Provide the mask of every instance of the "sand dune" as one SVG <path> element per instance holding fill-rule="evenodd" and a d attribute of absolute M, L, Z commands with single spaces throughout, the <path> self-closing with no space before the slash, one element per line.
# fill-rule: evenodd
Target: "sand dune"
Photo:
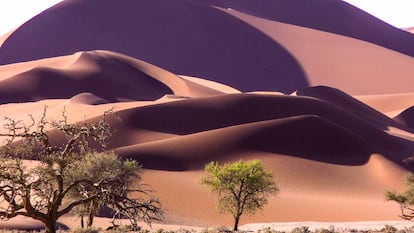
<path fill-rule="evenodd" d="M 248 0 L 235 1 L 215 0 L 214 5 L 246 13 L 253 16 L 266 19 L 300 26 L 328 32 L 354 38 L 372 43 L 412 56 L 414 55 L 414 49 L 410 46 L 414 41 L 413 36 L 390 25 L 367 13 L 341 0 L 335 0 L 327 2 L 323 0 L 309 1 L 304 0 L 300 1 L 280 0 L 260 0 L 256 4 Z"/>
<path fill-rule="evenodd" d="M 223 9 L 223 11 L 240 19 L 256 28 L 276 41 L 286 48 L 298 61 L 306 75 L 310 86 L 324 85 L 338 88 L 350 94 L 383 94 L 409 92 L 413 91 L 411 83 L 414 72 L 414 58 L 386 48 L 368 42 L 304 27 L 300 27 L 269 20 L 242 13 L 235 10 L 227 10 Z M 394 67 L 399 67 L 397 71 Z"/>
<path fill-rule="evenodd" d="M 205 6 L 199 2 L 175 0 L 171 1 L 137 1 L 129 0 L 115 6 L 109 1 L 66 1 L 42 13 L 21 27 L 4 42 L 0 49 L 0 64 L 5 64 L 71 54 L 78 51 L 102 49 L 118 52 L 133 56 L 169 70 L 175 73 L 198 77 L 204 77 L 233 87 L 244 91 L 268 89 L 290 92 L 308 85 L 300 66 L 285 48 L 276 43 L 259 31 L 247 24 L 210 6 Z M 240 40 L 240 38 L 250 38 L 247 40 Z M 51 32 L 54 36 L 48 37 Z M 91 11 L 87 9 L 100 9 Z M 98 40 L 95 35 L 100 35 Z M 37 36 L 31 36 L 34 32 Z M 277 62 L 283 59 L 283 63 Z"/>
<path fill-rule="evenodd" d="M 414 33 L 414 27 L 410 27 L 408 28 L 404 28 L 401 30 L 407 31 L 411 33 Z"/>
<path fill-rule="evenodd" d="M 414 168 L 414 88 L 411 81 L 414 76 L 414 36 L 391 26 L 341 1 L 272 0 L 204 1 L 199 0 L 141 1 L 126 0 L 121 3 L 105 0 L 71 1 L 67 0 L 45 11 L 0 40 L 0 123 L 7 117 L 30 122 L 29 113 L 38 120 L 47 105 L 47 119 L 60 119 L 64 110 L 72 123 L 97 121 L 105 111 L 112 110 L 113 114 L 108 119 L 114 133 L 109 145 L 122 157 L 137 159 L 143 166 L 143 181 L 155 188 L 168 213 L 163 223 L 199 226 L 231 225 L 231 217 L 219 215 L 215 210 L 215 197 L 199 183 L 205 162 L 215 160 L 221 163 L 244 159 L 260 159 L 273 174 L 282 192 L 276 197 L 271 197 L 263 212 L 251 217 L 243 216 L 242 223 L 285 221 L 362 221 L 398 219 L 398 205 L 383 201 L 384 190 L 402 190 L 402 177 Z M 38 223 L 23 218 L 6 223 L 0 222 L 0 227 L 39 228 Z M 67 216 L 61 221 L 68 227 L 76 226 L 76 220 Z M 50 136 L 55 143 L 64 138 L 51 130 Z M 99 223 L 107 224 L 109 219 L 98 219 Z"/>
<path fill-rule="evenodd" d="M 397 93 L 399 94 L 394 94 L 372 95 L 368 95 L 354 96 L 355 98 L 364 103 L 386 115 L 392 118 L 396 116 L 406 109 L 414 105 L 414 93 Z"/>
<path fill-rule="evenodd" d="M 0 67 L 0 103 L 6 103 L 36 101 L 44 99 L 58 99 L 71 98 L 82 93 L 89 93 L 93 95 L 83 95 L 82 100 L 88 102 L 85 98 L 93 97 L 93 99 L 99 98 L 104 102 L 133 101 L 140 100 L 155 100 L 165 95 L 170 94 L 195 97 L 199 96 L 226 93 L 202 84 L 184 79 L 158 67 L 136 59 L 108 51 L 93 51 L 89 52 L 82 52 L 67 56 L 24 63 L 13 64 Z"/>
<path fill-rule="evenodd" d="M 413 151 L 413 143 L 385 133 L 383 127 L 392 121 L 367 107 L 341 92 L 333 89 L 316 88 L 302 92 L 315 97 L 260 94 L 244 94 L 222 95 L 200 98 L 173 100 L 143 104 L 139 101 L 133 102 L 92 105 L 81 104 L 72 101 L 56 100 L 50 110 L 54 117 L 59 117 L 59 110 L 65 105 L 70 116 L 76 111 L 82 111 L 86 116 L 97 114 L 113 105 L 118 119 L 111 124 L 116 130 L 112 145 L 121 156 L 135 158 L 145 166 L 144 182 L 148 183 L 155 189 L 167 209 L 167 217 L 165 223 L 204 226 L 211 225 L 230 224 L 232 219 L 218 215 L 214 208 L 215 202 L 214 197 L 199 183 L 204 163 L 213 160 L 227 162 L 239 159 L 260 159 L 274 173 L 278 183 L 283 191 L 279 197 L 272 198 L 268 207 L 260 215 L 243 218 L 243 223 L 257 222 L 310 220 L 321 221 L 340 221 L 397 219 L 398 207 L 390 203 L 385 203 L 382 196 L 385 189 L 401 189 L 401 181 L 407 169 L 402 161 Z M 51 100 L 47 100 L 36 103 L 7 104 L 3 107 L 16 105 L 41 106 Z M 348 113 L 354 109 L 358 112 L 368 109 L 364 117 Z M 372 125 L 368 119 L 375 119 Z M 329 95 L 332 102 L 326 100 Z M 191 193 L 191 198 L 186 197 Z"/>
<path fill-rule="evenodd" d="M 413 91 L 410 81 L 414 73 L 414 51 L 410 43 L 414 43 L 414 36 L 391 26 L 339 0 L 329 2 L 321 1 L 304 1 L 292 2 L 288 0 L 261 0 L 259 5 L 248 1 L 167 1 L 125 1 L 114 6 L 110 1 L 93 1 L 65 1 L 41 13 L 9 35 L 0 48 L 0 64 L 5 64 L 71 54 L 78 51 L 104 49 L 123 53 L 146 61 L 175 73 L 205 78 L 228 85 L 243 91 L 279 91 L 287 93 L 310 86 L 325 85 L 339 88 L 351 94 L 377 94 L 407 92 Z M 391 80 L 395 81 L 384 83 L 375 80 Z M 99 9 L 90 12 L 86 9 Z M 337 20 L 345 17 L 349 20 Z"/>

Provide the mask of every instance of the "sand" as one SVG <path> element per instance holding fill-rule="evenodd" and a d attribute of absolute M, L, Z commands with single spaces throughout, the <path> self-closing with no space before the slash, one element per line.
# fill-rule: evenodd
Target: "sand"
<path fill-rule="evenodd" d="M 279 229 L 291 229 L 302 224 L 314 229 L 334 225 L 339 228 L 377 228 L 389 223 L 400 227 L 409 226 L 408 222 L 398 222 L 399 205 L 384 200 L 384 190 L 403 190 L 403 176 L 414 168 L 410 162 L 414 153 L 414 89 L 411 83 L 414 75 L 413 36 L 383 23 L 341 1 L 328 4 L 301 2 L 307 5 L 291 15 L 282 13 L 294 3 L 286 0 L 263 1 L 263 5 L 252 5 L 248 0 L 203 2 L 199 1 L 127 1 L 111 5 L 90 1 L 65 1 L 42 13 L 21 27 L 1 38 L 0 61 L 0 124 L 4 123 L 4 116 L 30 123 L 29 113 L 38 120 L 47 105 L 47 119 L 61 119 L 63 110 L 69 117 L 68 122 L 97 121 L 105 111 L 112 110 L 114 114 L 108 119 L 113 131 L 109 147 L 122 157 L 136 159 L 143 165 L 142 180 L 153 187 L 166 210 L 165 220 L 154 224 L 154 229 L 194 228 L 197 232 L 206 227 L 232 226 L 232 217 L 217 214 L 215 196 L 200 184 L 204 166 L 208 161 L 229 162 L 241 159 L 260 159 L 268 170 L 272 171 L 281 191 L 279 195 L 270 197 L 268 205 L 255 216 L 242 216 L 240 229 L 255 230 L 269 226 Z M 39 223 L 24 217 L 0 223 L 0 228 L 39 229 Z M 65 216 L 60 222 L 67 227 L 75 228 L 80 224 L 76 218 Z M 97 218 L 96 227 L 109 227 L 109 219 Z M 337 21 L 338 15 L 350 18 L 343 24 Z M 84 7 L 92 7 L 101 9 L 91 12 Z M 362 28 L 362 21 L 371 27 Z M 65 139 L 56 135 L 56 141 Z"/>

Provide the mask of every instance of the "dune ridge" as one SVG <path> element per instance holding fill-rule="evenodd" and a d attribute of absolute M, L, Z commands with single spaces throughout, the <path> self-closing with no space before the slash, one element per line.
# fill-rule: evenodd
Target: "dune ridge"
<path fill-rule="evenodd" d="M 167 71 L 142 61 L 123 55 L 107 51 L 92 51 L 88 52 L 81 52 L 64 57 L 45 59 L 31 62 L 0 66 L 0 97 L 1 103 L 24 102 L 46 99 L 59 99 L 70 98 L 81 93 L 89 93 L 108 102 L 150 100 L 155 100 L 169 94 L 184 96 L 199 96 L 226 93 L 195 82 L 189 81 Z"/>
<path fill-rule="evenodd" d="M 155 189 L 166 209 L 166 219 L 162 223 L 201 227 L 205 226 L 230 225 L 232 220 L 229 216 L 221 216 L 215 211 L 216 198 L 199 183 L 205 163 L 214 160 L 221 163 L 244 159 L 258 159 L 273 173 L 282 193 L 272 198 L 262 212 L 254 216 L 243 216 L 241 224 L 282 221 L 377 221 L 398 219 L 399 206 L 384 200 L 384 190 L 403 190 L 403 176 L 414 169 L 414 90 L 412 82 L 414 75 L 414 36 L 391 26 L 339 0 L 326 1 L 288 0 L 225 0 L 114 1 L 108 0 L 66 0 L 43 12 L 0 40 L 0 125 L 6 116 L 30 123 L 29 113 L 38 120 L 47 105 L 47 119 L 61 119 L 64 110 L 70 123 L 95 122 L 109 109 L 114 113 L 107 118 L 113 130 L 108 149 L 113 150 L 122 157 L 136 159 L 143 165 L 143 181 Z M 14 226 L 37 229 L 40 225 L 32 221 L 18 219 L 7 223 L 0 222 L 0 228 Z M 72 217 L 66 216 L 61 222 L 71 228 L 78 225 Z M 50 129 L 49 134 L 56 144 L 65 138 Z M 97 218 L 99 224 L 108 224 L 108 218 Z"/>
<path fill-rule="evenodd" d="M 117 121 L 109 121 L 116 130 L 112 145 L 120 156 L 137 159 L 144 165 L 144 181 L 152 186 L 163 201 L 168 211 L 165 223 L 203 226 L 228 223 L 232 221 L 219 215 L 214 210 L 214 198 L 198 183 L 204 163 L 213 160 L 227 162 L 239 159 L 260 159 L 265 163 L 267 168 L 273 171 L 278 182 L 284 191 L 281 196 L 273 199 L 261 215 L 244 218 L 244 223 L 252 222 L 310 220 L 327 221 L 396 219 L 397 206 L 384 202 L 382 197 L 384 189 L 400 189 L 402 184 L 400 180 L 408 169 L 403 160 L 408 156 L 401 156 L 401 147 L 408 153 L 413 150 L 412 142 L 387 134 L 380 124 L 369 124 L 368 121 L 351 114 L 343 114 L 356 106 L 347 104 L 349 100 L 339 91 L 332 91 L 331 95 L 337 107 L 333 108 L 331 104 L 316 97 L 298 96 L 286 96 L 263 94 L 237 94 L 178 100 L 142 105 L 137 102 L 115 103 Z M 108 104 L 89 105 L 82 110 L 87 115 L 105 108 Z M 324 88 L 316 88 L 312 91 L 315 96 L 327 97 Z M 79 109 L 77 102 L 67 105 L 68 113 Z M 375 120 L 386 125 L 391 119 L 379 117 Z M 296 210 L 303 205 L 307 206 L 299 215 Z M 357 211 L 363 205 L 371 210 Z M 183 198 L 186 194 L 193 193 L 192 198 Z M 335 203 L 337 209 L 333 210 L 328 207 Z M 320 208 L 321 212 L 316 214 L 314 208 Z M 194 203 L 198 203 L 199 208 L 194 209 Z M 335 214 L 340 208 L 342 215 Z M 371 118 L 375 118 L 378 114 L 372 114 Z M 344 196 L 344 184 L 347 190 Z M 283 208 L 285 214 L 279 214 Z M 247 111 L 251 114 L 240 114 Z M 298 204 L 286 204 L 294 202 Z"/>

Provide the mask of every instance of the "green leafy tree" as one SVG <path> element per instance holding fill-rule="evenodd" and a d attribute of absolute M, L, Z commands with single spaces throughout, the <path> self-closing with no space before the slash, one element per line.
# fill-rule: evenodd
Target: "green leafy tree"
<path fill-rule="evenodd" d="M 128 218 L 135 230 L 137 227 L 137 220 L 141 220 L 149 224 L 154 220 L 161 220 L 163 213 L 159 200 L 150 194 L 154 192 L 146 185 L 141 183 L 141 178 L 139 174 L 141 168 L 137 162 L 133 160 L 121 161 L 115 153 L 99 153 L 95 152 L 87 154 L 83 159 L 70 164 L 70 171 L 67 179 L 73 181 L 83 179 L 87 179 L 97 183 L 111 176 L 109 181 L 102 184 L 99 190 L 94 187 L 86 185 L 79 186 L 69 194 L 69 201 L 91 196 L 98 195 L 99 197 L 90 202 L 77 207 L 71 212 L 81 217 L 81 226 L 84 227 L 84 217 L 87 216 L 87 228 L 92 227 L 94 216 L 96 216 L 99 210 L 105 207 L 111 209 L 115 212 L 113 222 L 114 226 L 116 217 Z M 131 198 L 131 193 L 136 194 Z"/>
<path fill-rule="evenodd" d="M 107 113 L 96 123 L 69 124 L 65 112 L 61 121 L 47 121 L 45 110 L 41 119 L 37 122 L 32 117 L 32 123 L 27 125 L 20 121 L 8 118 L 5 119 L 4 129 L 0 134 L 1 139 L 5 144 L 0 149 L 0 219 L 6 220 L 19 216 L 25 216 L 41 221 L 44 225 L 47 233 L 55 233 L 58 219 L 64 215 L 69 213 L 77 207 L 92 205 L 96 203 L 115 206 L 124 208 L 124 214 L 132 213 L 142 210 L 145 214 L 149 205 L 151 210 L 156 212 L 150 216 L 130 215 L 125 215 L 150 219 L 161 216 L 162 212 L 159 201 L 153 197 L 154 202 L 141 202 L 128 197 L 129 190 L 127 186 L 135 176 L 134 172 L 139 167 L 134 162 L 128 161 L 123 162 L 111 153 L 94 153 L 95 148 L 105 149 L 106 142 L 110 135 L 109 125 L 106 121 Z M 109 172 L 108 167 L 113 165 L 127 168 L 126 172 Z M 82 171 L 84 175 L 87 168 L 97 173 L 92 177 L 80 175 Z M 119 186 L 123 188 L 114 193 L 110 192 Z M 36 160 L 26 164 L 27 159 Z M 28 164 L 36 164 L 29 167 Z M 124 182 L 119 184 L 120 179 Z"/>
<path fill-rule="evenodd" d="M 399 204 L 401 212 L 400 217 L 406 220 L 412 220 L 414 217 L 414 174 L 412 173 L 408 173 L 405 178 L 405 181 L 406 189 L 403 193 L 399 193 L 394 191 L 386 191 L 385 196 L 386 200 L 389 201 L 393 201 Z"/>
<path fill-rule="evenodd" d="M 201 179 L 201 183 L 210 187 L 211 190 L 218 195 L 218 206 L 220 213 L 227 213 L 232 215 L 234 219 L 234 226 L 233 230 L 237 231 L 240 218 L 244 213 L 252 215 L 256 213 L 256 211 L 262 209 L 267 204 L 269 195 L 276 195 L 279 191 L 279 189 L 275 182 L 271 172 L 265 170 L 263 167 L 261 162 L 257 160 L 247 161 L 241 160 L 230 164 L 219 165 L 218 162 L 211 162 L 205 165 L 205 176 Z"/>

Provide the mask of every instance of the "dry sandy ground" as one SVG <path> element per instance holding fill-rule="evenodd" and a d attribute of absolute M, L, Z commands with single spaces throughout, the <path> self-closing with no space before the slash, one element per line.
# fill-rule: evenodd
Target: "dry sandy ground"
<path fill-rule="evenodd" d="M 7 117 L 29 122 L 29 113 L 38 120 L 46 105 L 48 119 L 60 119 L 65 110 L 70 122 L 95 121 L 110 108 L 115 113 L 108 119 L 114 132 L 109 146 L 122 157 L 137 159 L 143 166 L 142 181 L 152 186 L 167 211 L 162 228 L 189 226 L 201 227 L 231 225 L 232 218 L 217 214 L 215 196 L 199 183 L 206 162 L 214 160 L 223 163 L 243 159 L 260 159 L 273 174 L 281 190 L 280 195 L 269 198 L 269 204 L 255 216 L 243 216 L 244 229 L 256 229 L 264 226 L 249 223 L 293 222 L 276 228 L 292 227 L 298 224 L 316 224 L 316 228 L 333 224 L 339 227 L 363 228 L 370 224 L 382 225 L 398 220 L 399 209 L 397 205 L 384 200 L 384 190 L 403 190 L 403 176 L 413 169 L 414 141 L 414 63 L 413 36 L 384 24 L 340 1 L 322 6 L 304 1 L 299 14 L 285 15 L 281 9 L 292 7 L 290 0 L 266 1 L 264 6 L 257 7 L 246 0 L 234 1 L 217 1 L 212 5 L 191 1 L 168 1 L 163 5 L 155 1 L 125 1 L 116 12 L 123 17 L 99 17 L 114 11 L 112 5 L 97 5 L 96 1 L 67 1 L 45 12 L 0 40 L 0 70 L 0 119 Z M 40 225 L 24 218 L 0 223 L 0 227 L 36 228 Z M 71 20 L 59 21 L 61 17 L 76 14 L 78 18 L 90 17 L 81 24 Z M 101 50 L 83 51 L 95 43 L 115 52 Z M 74 218 L 66 218 L 61 221 L 70 228 L 78 225 Z M 350 17 L 344 26 L 330 15 Z M 83 6 L 99 7 L 100 11 L 85 12 Z M 50 29 L 64 28 L 66 32 L 51 34 Z M 146 62 L 120 53 L 123 48 L 126 54 L 145 58 Z M 113 28 L 113 38 L 101 28 Z M 273 18 L 269 11 L 278 11 L 281 18 Z M 55 22 L 62 22 L 67 26 L 56 28 Z M 106 220 L 101 218 L 97 224 L 104 225 Z M 65 139 L 56 134 L 56 141 Z M 101 35 L 101 40 L 96 40 L 96 34 Z"/>
<path fill-rule="evenodd" d="M 388 117 L 396 117 L 414 105 L 412 94 L 365 95 L 354 98 L 337 89 L 325 87 L 315 87 L 298 91 L 293 95 L 271 92 L 242 93 L 231 87 L 193 77 L 179 76 L 152 65 L 120 54 L 104 51 L 94 51 L 60 57 L 10 65 L 0 67 L 4 104 L 0 105 L 1 118 L 6 116 L 28 121 L 28 113 L 38 118 L 46 105 L 49 119 L 60 119 L 64 108 L 71 123 L 86 120 L 96 120 L 105 110 L 112 109 L 117 116 L 109 121 L 115 130 L 110 146 L 121 156 L 139 160 L 144 166 L 143 181 L 153 186 L 166 209 L 165 224 L 198 226 L 203 227 L 210 226 L 231 225 L 231 218 L 217 214 L 214 195 L 199 183 L 205 163 L 212 160 L 227 162 L 239 159 L 260 159 L 273 174 L 282 191 L 278 196 L 269 198 L 269 205 L 260 213 L 255 216 L 242 218 L 242 224 L 259 222 L 334 221 L 369 221 L 398 220 L 398 206 L 384 201 L 383 196 L 384 190 L 401 190 L 403 177 L 408 170 L 404 161 L 412 155 L 413 147 L 411 129 L 405 124 Z M 55 86 L 44 80 L 43 70 L 66 84 Z M 111 82 L 120 70 L 124 72 L 121 82 Z M 109 82 L 110 90 L 96 82 Z M 65 225 L 76 226 L 71 220 L 64 220 Z M 125 73 L 125 66 L 131 67 L 129 73 Z M 84 91 L 85 86 L 95 87 Z"/>

